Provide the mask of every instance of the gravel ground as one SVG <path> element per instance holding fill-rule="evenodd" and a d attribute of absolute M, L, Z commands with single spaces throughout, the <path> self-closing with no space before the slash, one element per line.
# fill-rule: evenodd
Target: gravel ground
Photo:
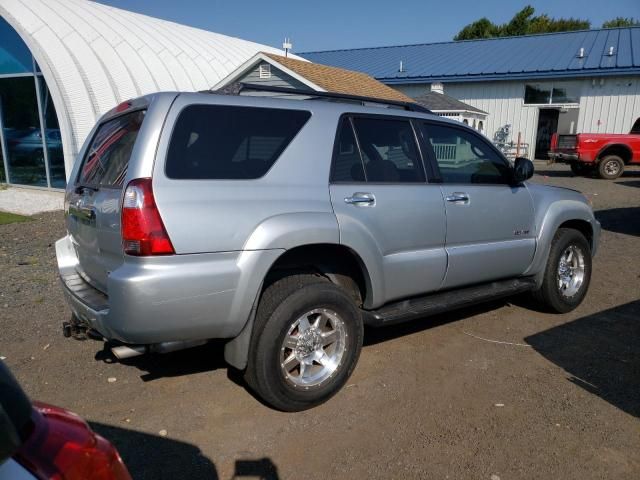
<path fill-rule="evenodd" d="M 615 182 L 572 177 L 565 166 L 539 167 L 535 181 L 579 189 L 590 196 L 604 228 L 589 295 L 577 310 L 564 316 L 536 312 L 524 297 L 493 303 L 400 326 L 368 331 L 359 364 L 346 387 L 328 403 L 305 413 L 286 414 L 270 410 L 247 392 L 237 374 L 225 367 L 217 344 L 169 355 L 134 358 L 126 364 L 110 363 L 99 342 L 63 339 L 59 326 L 69 315 L 56 280 L 53 242 L 63 234 L 62 213 L 41 214 L 28 223 L 0 226 L 0 353 L 33 398 L 70 408 L 89 420 L 94 428 L 116 444 L 135 478 L 382 478 L 520 479 L 533 478 L 585 479 L 590 478 L 638 479 L 640 470 L 640 255 L 640 172 L 629 172 Z"/>

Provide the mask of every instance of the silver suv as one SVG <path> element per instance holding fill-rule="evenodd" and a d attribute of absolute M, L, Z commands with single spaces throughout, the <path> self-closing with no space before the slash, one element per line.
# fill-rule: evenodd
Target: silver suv
<path fill-rule="evenodd" d="M 309 100 L 188 93 L 160 93 L 126 102 L 104 115 L 90 134 L 71 175 L 66 194 L 66 236 L 55 243 L 60 275 L 73 316 L 65 326 L 66 335 L 83 335 L 108 341 L 119 358 L 150 352 L 162 353 L 203 343 L 210 339 L 227 339 L 224 353 L 228 364 L 244 371 L 248 385 L 271 406 L 288 411 L 303 410 L 327 400 L 347 381 L 360 355 L 364 325 L 379 326 L 410 320 L 499 297 L 530 291 L 550 310 L 566 313 L 580 304 L 587 291 L 600 228 L 585 197 L 576 191 L 527 183 L 534 170 L 531 161 L 518 158 L 513 166 L 484 136 L 461 124 L 421 111 L 410 104 L 374 104 L 321 97 Z"/>

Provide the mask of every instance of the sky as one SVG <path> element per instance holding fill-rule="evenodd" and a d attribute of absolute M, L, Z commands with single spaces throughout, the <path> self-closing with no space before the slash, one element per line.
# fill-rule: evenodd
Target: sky
<path fill-rule="evenodd" d="M 294 52 L 448 41 L 465 25 L 484 16 L 497 23 L 506 22 L 519 10 L 529 3 L 536 9 L 536 14 L 545 13 L 553 17 L 577 17 L 590 20 L 593 28 L 600 27 L 603 21 L 619 16 L 640 18 L 640 0 L 514 0 L 405 0 L 388 1 L 372 0 L 271 1 L 247 0 L 224 1 L 216 0 L 97 0 L 101 3 L 280 48 L 285 36 L 291 38 Z"/>

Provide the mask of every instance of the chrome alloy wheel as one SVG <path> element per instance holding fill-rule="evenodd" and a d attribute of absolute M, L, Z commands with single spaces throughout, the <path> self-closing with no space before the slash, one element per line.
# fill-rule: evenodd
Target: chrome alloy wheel
<path fill-rule="evenodd" d="M 305 389 L 318 386 L 334 375 L 338 368 L 345 353 L 347 336 L 344 322 L 337 313 L 328 309 L 320 308 L 309 311 L 296 320 L 286 333 L 280 352 L 280 363 L 282 373 L 287 381 L 295 387 L 300 387 Z"/>
<path fill-rule="evenodd" d="M 579 291 L 584 281 L 585 275 L 585 259 L 583 251 L 577 245 L 569 245 L 562 254 L 559 262 L 557 275 L 559 292 L 565 297 L 572 297 Z"/>
<path fill-rule="evenodd" d="M 618 162 L 614 160 L 608 160 L 604 166 L 604 170 L 606 174 L 610 176 L 617 176 L 620 170 L 620 166 Z"/>

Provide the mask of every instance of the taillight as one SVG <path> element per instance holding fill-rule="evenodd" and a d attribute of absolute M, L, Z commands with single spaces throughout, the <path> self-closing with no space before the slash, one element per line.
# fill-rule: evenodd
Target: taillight
<path fill-rule="evenodd" d="M 129 101 L 125 101 L 116 106 L 115 111 L 115 112 L 119 113 L 125 111 L 131 107 L 131 102 Z"/>
<path fill-rule="evenodd" d="M 124 253 L 137 256 L 164 255 L 175 254 L 174 248 L 166 231 L 155 202 L 152 189 L 152 180 L 148 178 L 132 180 L 127 186 L 123 199 L 121 228 Z"/>
<path fill-rule="evenodd" d="M 93 432 L 80 417 L 63 409 L 42 404 L 35 403 L 32 417 L 33 428 L 29 436 L 14 457 L 20 463 L 36 477 L 40 479 L 61 480 L 131 480 L 130 475 L 115 448 L 106 440 Z"/>

